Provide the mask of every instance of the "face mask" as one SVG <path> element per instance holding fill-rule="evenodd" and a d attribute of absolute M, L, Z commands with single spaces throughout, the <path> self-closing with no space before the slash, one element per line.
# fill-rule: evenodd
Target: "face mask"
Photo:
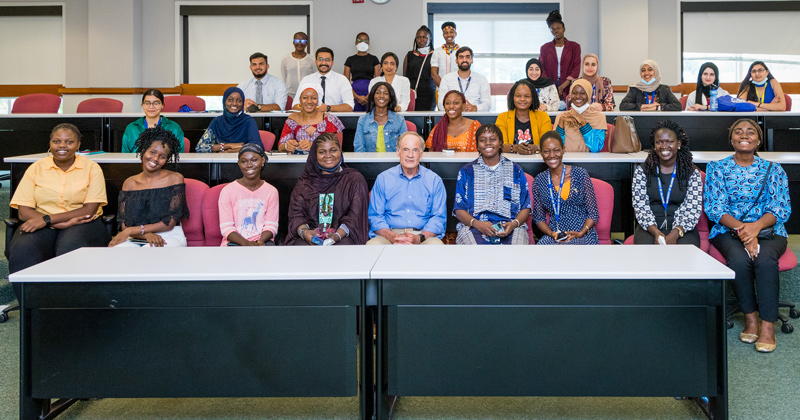
<path fill-rule="evenodd" d="M 654 78 L 652 78 L 649 82 L 644 80 L 645 79 L 641 79 L 641 82 L 647 85 L 650 85 L 654 83 L 656 79 Z"/>
<path fill-rule="evenodd" d="M 430 48 L 426 46 L 427 47 L 419 48 L 417 50 L 418 52 L 423 55 L 427 55 L 429 53 L 430 49 Z"/>
<path fill-rule="evenodd" d="M 763 86 L 767 83 L 768 79 L 766 78 L 760 82 L 757 82 L 753 80 L 752 83 L 759 87 Z"/>
<path fill-rule="evenodd" d="M 572 109 L 576 111 L 580 114 L 582 114 L 590 105 L 588 102 L 583 105 L 584 106 L 578 107 L 573 104 L 572 107 Z"/>
<path fill-rule="evenodd" d="M 356 45 L 356 47 L 357 51 L 362 52 L 367 52 L 369 48 L 369 44 L 368 44 L 364 42 L 361 42 Z"/>

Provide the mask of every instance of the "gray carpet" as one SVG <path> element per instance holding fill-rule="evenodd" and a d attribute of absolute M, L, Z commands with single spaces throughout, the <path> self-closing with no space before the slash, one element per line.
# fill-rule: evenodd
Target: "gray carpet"
<path fill-rule="evenodd" d="M 703 415 L 693 402 L 677 400 L 672 398 L 542 398 L 538 397 L 510 398 L 459 398 L 406 397 L 398 400 L 394 418 L 399 420 L 412 419 L 593 419 L 705 419 Z M 116 399 L 80 402 L 66 411 L 59 419 L 91 420 L 102 419 L 139 420 L 170 419 L 190 420 L 211 419 L 334 419 L 357 418 L 359 413 L 358 400 L 354 398 L 265 398 L 261 399 Z M 738 342 L 738 334 L 742 328 L 743 317 L 739 316 L 733 329 L 728 331 L 729 411 L 732 420 L 768 419 L 773 420 L 797 420 L 800 415 L 800 321 L 795 321 L 798 331 L 792 334 L 778 334 L 778 350 L 772 354 L 757 354 L 752 346 Z M 13 313 L 10 320 L 0 327 L 0 420 L 18 418 L 19 344 L 19 313 Z M 781 299 L 800 302 L 800 268 L 781 274 Z M 7 261 L 0 256 L 0 303 L 13 301 L 13 293 L 7 281 Z M 6 182 L 0 190 L 0 216 L 8 209 L 8 188 Z M 800 234 L 790 237 L 789 247 L 800 256 Z M 0 247 L 4 247 L 4 239 L 0 237 Z"/>

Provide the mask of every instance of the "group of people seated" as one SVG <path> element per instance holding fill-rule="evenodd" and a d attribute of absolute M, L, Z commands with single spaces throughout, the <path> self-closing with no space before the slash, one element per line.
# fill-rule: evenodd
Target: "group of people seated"
<path fill-rule="evenodd" d="M 653 147 L 644 163 L 636 168 L 633 180 L 633 199 L 637 225 L 633 242 L 640 244 L 701 244 L 696 224 L 703 210 L 714 224 L 708 237 L 737 275 L 733 283 L 747 321 L 740 340 L 755 344 L 758 351 L 767 352 L 775 350 L 774 322 L 777 318 L 778 284 L 778 259 L 787 247 L 787 232 L 784 226 L 791 212 L 787 176 L 781 166 L 758 157 L 756 152 L 764 137 L 758 123 L 744 118 L 731 125 L 729 135 L 734 155 L 708 164 L 706 180 L 692 161 L 687 133 L 674 121 L 661 121 L 651 130 Z M 178 162 L 181 144 L 175 133 L 164 127 L 163 123 L 145 128 L 132 145 L 141 161 L 142 172 L 125 180 L 118 198 L 118 232 L 111 239 L 99 218 L 107 201 L 103 172 L 97 163 L 77 153 L 82 135 L 73 124 L 60 124 L 51 131 L 49 155 L 32 164 L 25 172 L 10 202 L 22 223 L 11 240 L 9 266 L 12 273 L 83 246 L 187 246 L 180 222 L 189 216 L 183 175 L 165 168 L 167 162 Z M 308 147 L 308 158 L 289 200 L 287 245 L 442 244 L 447 222 L 446 193 L 441 177 L 419 164 L 427 144 L 417 132 L 402 132 L 392 144 L 383 139 L 383 148 L 396 150 L 400 163 L 378 175 L 371 192 L 363 175 L 345 164 L 340 141 L 334 133 L 326 131 L 293 147 Z M 473 137 L 458 140 L 465 149 L 477 151 L 478 157 L 461 168 L 458 175 L 452 214 L 457 220 L 456 244 L 529 244 L 528 217 L 541 233 L 538 244 L 597 244 L 598 207 L 592 182 L 586 169 L 562 162 L 571 130 L 593 129 L 590 117 L 565 113 L 567 122 L 553 130 L 530 117 L 546 169 L 536 176 L 530 189 L 523 169 L 503 155 L 511 150 L 524 150 L 525 144 L 508 147 L 506 133 L 512 128 L 493 124 L 478 125 Z M 224 186 L 218 202 L 223 246 L 258 246 L 274 244 L 278 233 L 278 191 L 260 176 L 269 159 L 259 143 L 213 144 L 212 148 L 236 148 L 242 177 Z M 433 146 L 449 143 L 451 126 L 476 125 L 460 116 L 463 94 L 451 92 L 445 100 L 454 109 L 450 125 L 438 125 Z M 540 106 L 527 81 L 518 82 L 512 99 L 531 116 Z M 243 102 L 236 87 L 226 93 L 232 108 L 221 118 L 235 120 Z M 587 105 L 588 90 L 584 82 L 573 82 L 573 109 Z M 394 101 L 369 97 L 369 105 L 389 109 Z M 214 129 L 214 136 L 232 128 L 247 133 L 246 124 Z M 145 94 L 151 105 L 159 95 Z"/>
<path fill-rule="evenodd" d="M 309 152 L 311 144 L 319 134 L 341 132 L 344 126 L 332 112 L 363 111 L 357 126 L 354 147 L 356 152 L 393 152 L 397 138 L 405 129 L 405 119 L 397 113 L 408 110 L 414 90 L 416 111 L 431 111 L 437 107 L 446 114 L 430 134 L 427 145 L 431 150 L 454 149 L 458 151 L 473 151 L 479 122 L 461 116 L 463 112 L 490 111 L 492 106 L 490 84 L 484 76 L 471 71 L 474 55 L 471 47 L 456 44 L 456 23 L 447 21 L 442 26 L 443 46 L 434 49 L 431 32 L 425 25 L 417 30 L 412 50 L 405 55 L 399 75 L 400 61 L 394 52 L 386 52 L 380 59 L 369 53 L 370 39 L 368 33 L 359 33 L 355 40 L 356 53 L 346 58 L 343 75 L 333 71 L 334 51 L 326 47 L 318 48 L 312 58 L 308 50 L 308 36 L 302 32 L 294 34 L 292 52 L 283 57 L 281 64 L 282 79 L 269 74 L 268 56 L 257 52 L 250 56 L 250 67 L 253 77 L 225 91 L 223 98 L 223 115 L 215 118 L 196 146 L 196 152 L 237 152 L 244 143 L 260 143 L 257 124 L 247 113 L 286 110 L 287 100 L 292 99 L 294 112 L 286 121 L 278 142 L 278 151 L 300 154 Z M 499 115 L 495 123 L 503 133 L 504 151 L 529 154 L 537 150 L 541 136 L 551 129 L 547 112 L 565 111 L 557 116 L 555 127 L 565 141 L 566 151 L 598 152 L 603 148 L 606 128 L 604 112 L 614 111 L 616 107 L 611 80 L 598 74 L 599 56 L 590 53 L 581 57 L 581 45 L 565 38 L 565 25 L 558 11 L 552 11 L 546 20 L 554 40 L 541 46 L 539 57 L 526 62 L 525 78 L 515 83 L 508 94 L 508 111 Z M 639 67 L 640 81 L 631 86 L 619 106 L 619 111 L 680 111 L 683 107 L 668 85 L 662 84 L 658 64 L 652 60 L 644 60 Z M 736 95 L 760 111 L 785 111 L 786 104 L 781 86 L 761 60 L 752 63 Z M 122 152 L 132 153 L 137 136 L 146 128 L 161 125 L 181 140 L 184 134 L 176 123 L 160 115 L 165 100 L 162 93 L 153 88 L 143 95 L 142 106 L 145 116 L 127 127 L 123 140 Z M 713 97 L 727 96 L 728 92 L 720 88 L 719 71 L 714 62 L 701 65 L 696 90 L 688 95 L 686 109 L 693 111 L 710 110 Z"/>

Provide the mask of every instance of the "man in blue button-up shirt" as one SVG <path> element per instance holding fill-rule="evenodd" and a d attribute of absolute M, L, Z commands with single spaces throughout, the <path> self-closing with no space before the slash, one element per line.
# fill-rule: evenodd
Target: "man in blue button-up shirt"
<path fill-rule="evenodd" d="M 400 159 L 400 164 L 379 174 L 372 189 L 369 208 L 370 234 L 369 245 L 404 244 L 421 244 L 441 245 L 446 226 L 446 192 L 441 178 L 435 173 L 419 164 L 425 146 L 424 139 L 415 132 L 406 132 L 397 139 L 397 153 Z"/>

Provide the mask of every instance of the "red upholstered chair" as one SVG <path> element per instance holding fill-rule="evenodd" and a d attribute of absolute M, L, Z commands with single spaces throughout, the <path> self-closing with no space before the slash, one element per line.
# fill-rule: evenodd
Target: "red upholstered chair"
<path fill-rule="evenodd" d="M 591 178 L 592 183 L 595 191 L 599 217 L 595 228 L 598 234 L 599 244 L 611 244 L 611 239 L 610 234 L 614 203 L 614 191 L 612 186 L 608 183 L 599 179 Z"/>
<path fill-rule="evenodd" d="M 92 98 L 80 102 L 76 111 L 78 113 L 118 113 L 122 112 L 123 106 L 123 102 L 115 99 L 107 98 Z"/>
<path fill-rule="evenodd" d="M 51 94 L 40 93 L 38 94 L 31 94 L 21 96 L 14 101 L 11 112 L 12 114 L 23 113 L 57 113 L 61 102 L 61 97 Z"/>
<path fill-rule="evenodd" d="M 787 94 L 784 93 L 784 97 L 786 105 L 786 107 L 785 111 L 791 111 L 792 105 L 792 101 L 791 97 Z"/>
<path fill-rule="evenodd" d="M 186 105 L 194 111 L 206 111 L 205 102 L 203 99 L 192 95 L 177 95 L 175 96 L 166 96 L 165 99 L 163 112 L 178 112 L 183 105 Z"/>
<path fill-rule="evenodd" d="M 276 137 L 272 132 L 267 131 L 263 130 L 259 130 L 259 133 L 264 151 L 268 151 L 272 150 Z"/>
<path fill-rule="evenodd" d="M 682 107 L 682 110 L 686 110 L 687 104 L 688 96 L 682 96 L 678 98 L 680 102 Z"/>
<path fill-rule="evenodd" d="M 531 209 L 534 205 L 533 198 L 533 191 L 534 177 L 526 172 L 525 174 L 528 185 L 528 190 L 531 203 Z M 532 213 L 527 220 L 526 223 L 528 226 L 528 235 L 530 244 L 534 244 L 535 242 L 533 230 L 533 226 Z"/>
<path fill-rule="evenodd" d="M 343 133 L 341 132 L 336 132 L 335 135 L 339 141 L 340 145 L 343 143 Z"/>
<path fill-rule="evenodd" d="M 416 126 L 413 122 L 407 121 L 405 123 L 408 131 L 416 132 L 417 131 L 417 127 Z"/>
<path fill-rule="evenodd" d="M 607 128 L 605 136 L 604 145 L 600 152 L 611 152 L 613 143 L 615 125 L 607 123 Z"/>
<path fill-rule="evenodd" d="M 293 98 L 291 96 L 287 96 L 287 101 L 285 106 L 285 110 L 289 110 L 292 109 L 293 102 Z"/>
<path fill-rule="evenodd" d="M 209 189 L 208 185 L 201 181 L 189 178 L 185 178 L 186 190 L 186 199 L 190 214 L 190 218 L 184 218 L 181 222 L 187 241 L 187 246 L 203 246 L 205 242 L 203 224 L 203 218 L 202 203 L 204 195 Z"/>
<path fill-rule="evenodd" d="M 184 149 L 184 153 L 190 153 L 191 151 L 191 143 L 189 139 L 185 137 L 183 139 Z"/>
<path fill-rule="evenodd" d="M 415 109 L 415 104 L 416 94 L 414 90 L 412 88 L 410 91 L 410 101 L 406 111 L 414 111 Z"/>
<path fill-rule="evenodd" d="M 208 190 L 202 198 L 203 221 L 205 234 L 205 245 L 219 247 L 222 241 L 222 237 L 220 229 L 219 212 L 219 199 L 222 189 L 229 183 L 225 183 L 213 187 Z"/>

